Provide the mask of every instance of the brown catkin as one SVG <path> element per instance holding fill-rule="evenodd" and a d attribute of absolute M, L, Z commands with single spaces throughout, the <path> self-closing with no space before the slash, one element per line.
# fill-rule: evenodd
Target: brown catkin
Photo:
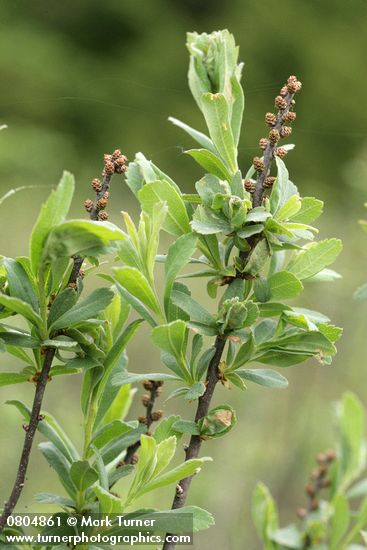
<path fill-rule="evenodd" d="M 273 128 L 269 133 L 269 141 L 273 144 L 277 142 L 280 138 L 280 134 L 279 131 Z"/>
<path fill-rule="evenodd" d="M 278 95 L 275 99 L 275 105 L 278 109 L 283 110 L 287 107 L 287 103 L 285 99 L 280 95 Z"/>
<path fill-rule="evenodd" d="M 259 146 L 263 151 L 266 148 L 269 142 L 270 141 L 266 138 L 261 138 L 259 142 Z"/>
<path fill-rule="evenodd" d="M 287 154 L 287 149 L 283 148 L 285 147 L 281 147 L 276 149 L 275 154 L 277 156 L 280 158 L 284 158 Z"/>

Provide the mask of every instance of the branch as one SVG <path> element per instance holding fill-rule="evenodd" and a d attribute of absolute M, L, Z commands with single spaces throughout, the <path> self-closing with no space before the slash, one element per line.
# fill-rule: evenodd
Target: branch
<path fill-rule="evenodd" d="M 19 499 L 23 489 L 31 451 L 38 424 L 43 418 L 41 414 L 41 409 L 46 386 L 49 379 L 50 372 L 55 353 L 55 349 L 51 348 L 45 348 L 45 358 L 42 369 L 37 380 L 36 389 L 29 424 L 24 426 L 26 433 L 22 452 L 15 480 L 11 494 L 9 498 L 4 505 L 4 509 L 0 518 L 0 534 L 7 523 L 7 519 L 12 513 Z M 104 210 L 108 202 L 111 178 L 114 173 L 122 173 L 126 171 L 126 165 L 127 158 L 117 149 L 113 154 L 104 156 L 105 167 L 103 173 L 103 183 L 98 180 L 93 180 L 92 185 L 96 192 L 96 202 L 90 201 L 91 205 L 85 205 L 90 214 L 91 220 L 104 220 L 108 219 L 108 215 Z M 78 279 L 81 275 L 81 269 L 83 262 L 83 258 L 76 255 L 73 259 L 73 267 L 69 278 L 68 285 L 75 285 Z"/>
<path fill-rule="evenodd" d="M 301 89 L 301 84 L 295 76 L 290 76 L 286 84 L 281 90 L 280 95 L 275 98 L 275 105 L 279 109 L 277 115 L 270 113 L 266 114 L 265 118 L 266 124 L 272 128 L 269 134 L 269 138 L 261 138 L 259 146 L 264 149 L 263 160 L 256 156 L 254 159 L 254 166 L 258 173 L 252 200 L 253 208 L 261 206 L 263 197 L 264 191 L 273 184 L 275 178 L 270 178 L 267 180 L 274 156 L 279 155 L 281 158 L 287 154 L 287 150 L 283 148 L 278 148 L 277 145 L 280 138 L 287 137 L 291 134 L 292 128 L 284 125 L 287 122 L 291 122 L 296 118 L 296 114 L 290 111 L 295 103 L 294 98 L 295 93 Z"/>
<path fill-rule="evenodd" d="M 154 411 L 155 400 L 160 395 L 163 382 L 159 381 L 147 380 L 143 382 L 144 388 L 149 391 L 149 394 L 143 395 L 142 400 L 143 405 L 146 407 L 146 416 L 139 417 L 139 423 L 147 425 L 147 432 L 154 421 L 159 420 L 162 416 L 163 412 L 159 410 Z M 137 459 L 136 452 L 140 446 L 140 440 L 139 440 L 128 447 L 126 454 L 122 462 L 117 467 L 135 463 Z"/>
<path fill-rule="evenodd" d="M 5 504 L 3 512 L 0 518 L 0 533 L 7 524 L 7 519 L 12 513 L 18 501 L 24 486 L 25 479 L 34 438 L 39 422 L 43 420 L 40 413 L 44 394 L 52 363 L 55 353 L 55 349 L 47 348 L 43 367 L 37 382 L 36 388 L 29 424 L 25 427 L 26 433 L 22 452 L 14 485 L 10 496 L 8 500 Z"/>
<path fill-rule="evenodd" d="M 284 123 L 293 121 L 296 115 L 290 111 L 294 104 L 294 94 L 301 88 L 301 84 L 296 77 L 290 76 L 286 84 L 281 90 L 281 95 L 275 99 L 275 103 L 279 110 L 277 115 L 270 113 L 265 116 L 266 121 L 272 128 L 269 135 L 269 139 L 260 139 L 260 145 L 264 150 L 263 160 L 258 157 L 254 157 L 254 166 L 258 173 L 256 182 L 251 190 L 253 194 L 252 201 L 253 208 L 261 206 L 265 189 L 271 186 L 275 179 L 268 177 L 274 155 L 284 156 L 287 152 L 284 148 L 277 149 L 277 143 L 279 139 L 291 133 L 291 127 L 284 127 Z M 225 338 L 217 336 L 215 343 L 215 353 L 208 367 L 206 381 L 206 391 L 199 399 L 195 419 L 195 423 L 208 414 L 210 405 L 219 376 L 219 366 L 226 342 Z M 193 476 L 180 480 L 176 488 L 176 492 L 171 509 L 178 509 L 184 507 Z M 199 435 L 193 435 L 187 448 L 185 460 L 199 457 L 202 441 Z M 245 261 L 258 241 L 249 237 L 248 242 L 250 250 L 244 253 L 240 253 L 240 257 Z M 175 543 L 167 541 L 167 536 L 163 546 L 163 550 L 171 550 L 175 549 Z M 235 277 L 227 282 L 230 284 L 238 278 L 243 277 L 243 273 L 237 272 Z M 251 182 L 245 182 L 244 185 L 248 187 Z"/>

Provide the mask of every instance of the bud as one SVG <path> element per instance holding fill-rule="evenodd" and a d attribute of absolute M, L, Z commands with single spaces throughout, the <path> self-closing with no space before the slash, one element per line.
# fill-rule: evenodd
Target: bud
<path fill-rule="evenodd" d="M 153 382 L 149 380 L 144 380 L 143 382 L 143 386 L 146 390 L 150 390 L 153 389 Z"/>
<path fill-rule="evenodd" d="M 275 99 L 275 105 L 278 109 L 283 110 L 287 107 L 287 103 L 285 99 L 280 95 L 278 95 Z"/>
<path fill-rule="evenodd" d="M 97 201 L 97 205 L 98 209 L 102 210 L 106 207 L 108 203 L 107 199 L 103 198 L 102 198 Z"/>
<path fill-rule="evenodd" d="M 317 499 L 313 499 L 310 505 L 310 509 L 313 511 L 315 511 L 319 509 L 319 501 Z"/>
<path fill-rule="evenodd" d="M 308 484 L 305 486 L 305 490 L 306 494 L 312 497 L 316 494 L 316 490 L 313 484 Z"/>
<path fill-rule="evenodd" d="M 296 112 L 292 111 L 288 111 L 287 113 L 283 115 L 283 120 L 286 122 L 293 122 L 296 118 Z"/>
<path fill-rule="evenodd" d="M 131 464 L 135 465 L 136 464 L 138 463 L 139 459 L 139 458 L 138 454 L 134 453 L 131 458 Z"/>
<path fill-rule="evenodd" d="M 297 81 L 293 81 L 289 83 L 288 82 L 287 87 L 290 93 L 295 93 L 301 90 L 302 85 L 301 82 Z"/>
<path fill-rule="evenodd" d="M 163 386 L 164 382 L 163 380 L 158 381 L 160 380 L 154 382 L 154 383 L 156 387 L 160 387 Z"/>
<path fill-rule="evenodd" d="M 250 193 L 252 193 L 255 191 L 256 187 L 256 182 L 252 180 L 245 180 L 244 183 L 245 190 Z"/>
<path fill-rule="evenodd" d="M 154 421 L 158 421 L 162 418 L 164 413 L 163 410 L 157 410 L 152 413 L 152 420 Z"/>
<path fill-rule="evenodd" d="M 331 483 L 331 480 L 329 479 L 322 479 L 319 483 L 319 484 L 321 488 L 325 488 L 330 487 Z"/>
<path fill-rule="evenodd" d="M 115 161 L 116 160 L 122 155 L 121 151 L 120 149 L 116 149 L 112 154 L 111 156 L 111 160 Z"/>
<path fill-rule="evenodd" d="M 107 200 L 109 199 L 110 195 L 109 191 L 107 191 L 103 194 L 103 198 Z"/>
<path fill-rule="evenodd" d="M 81 268 L 79 271 L 78 275 L 81 279 L 85 279 L 84 278 L 86 274 L 85 270 Z"/>
<path fill-rule="evenodd" d="M 228 405 L 221 405 L 209 411 L 208 415 L 200 419 L 197 423 L 200 433 L 201 439 L 209 439 L 221 437 L 227 433 L 233 428 L 237 421 L 235 411 Z"/>
<path fill-rule="evenodd" d="M 265 149 L 269 143 L 269 140 L 266 138 L 261 138 L 259 142 L 259 146 L 262 150 L 266 150 Z"/>
<path fill-rule="evenodd" d="M 261 172 L 264 170 L 264 163 L 263 161 L 260 157 L 256 156 L 253 159 L 253 165 L 256 171 Z"/>
<path fill-rule="evenodd" d="M 98 219 L 101 221 L 107 221 L 109 217 L 109 215 L 106 211 L 102 211 L 98 213 Z"/>
<path fill-rule="evenodd" d="M 101 181 L 97 178 L 93 179 L 91 184 L 93 189 L 97 192 L 101 191 L 102 187 L 102 185 Z"/>
<path fill-rule="evenodd" d="M 149 395 L 148 394 L 144 394 L 141 399 L 143 406 L 147 407 L 150 402 L 150 400 L 151 400 Z"/>
<path fill-rule="evenodd" d="M 91 199 L 87 199 L 86 201 L 85 199 L 84 205 L 85 209 L 89 212 L 91 212 L 93 208 L 94 204 L 92 200 Z"/>
<path fill-rule="evenodd" d="M 23 425 L 22 423 L 22 427 L 25 432 L 28 432 L 29 430 L 29 425 L 24 423 Z"/>
<path fill-rule="evenodd" d="M 138 417 L 138 422 L 141 424 L 147 424 L 147 417 L 142 415 Z"/>
<path fill-rule="evenodd" d="M 288 151 L 283 147 L 279 147 L 281 148 L 277 148 L 275 152 L 275 155 L 279 157 L 279 158 L 283 158 L 287 155 Z"/>
<path fill-rule="evenodd" d="M 291 135 L 292 131 L 292 127 L 288 126 L 283 126 L 281 130 L 281 137 L 289 137 Z"/>
<path fill-rule="evenodd" d="M 274 128 L 269 132 L 269 138 L 270 142 L 274 144 L 275 143 L 280 139 L 280 136 L 279 131 Z"/>
<path fill-rule="evenodd" d="M 105 163 L 105 173 L 109 175 L 113 174 L 115 170 L 114 163 L 110 161 L 109 161 Z"/>
<path fill-rule="evenodd" d="M 288 94 L 288 89 L 286 85 L 282 87 L 280 91 L 280 95 L 284 97 Z"/>
<path fill-rule="evenodd" d="M 336 452 L 332 449 L 328 449 L 325 454 L 328 462 L 334 462 L 332 461 L 336 460 Z"/>
<path fill-rule="evenodd" d="M 104 154 L 104 163 L 106 164 L 112 161 L 112 155 L 108 154 Z"/>
<path fill-rule="evenodd" d="M 305 519 L 305 518 L 307 515 L 307 510 L 304 508 L 298 508 L 296 513 L 299 519 Z"/>
<path fill-rule="evenodd" d="M 269 176 L 265 179 L 264 184 L 264 188 L 271 188 L 273 186 L 276 179 L 277 178 L 273 176 Z"/>
<path fill-rule="evenodd" d="M 198 105 L 201 107 L 203 93 L 208 92 L 212 94 L 220 93 L 224 95 L 229 105 L 232 105 L 235 96 L 234 81 L 237 87 L 240 83 L 243 64 L 238 64 L 238 48 L 235 43 L 234 37 L 226 30 L 220 31 L 215 31 L 209 34 L 205 33 L 200 34 L 193 32 L 187 34 L 187 47 L 190 53 L 189 80 L 190 89 Z"/>
<path fill-rule="evenodd" d="M 181 495 L 185 492 L 184 491 L 182 487 L 180 486 L 182 485 L 177 484 L 176 487 L 176 494 L 180 496 Z"/>
<path fill-rule="evenodd" d="M 277 120 L 276 114 L 268 112 L 265 116 L 265 121 L 268 126 L 273 126 L 276 124 Z"/>
<path fill-rule="evenodd" d="M 326 461 L 327 463 L 327 457 L 325 453 L 319 453 L 316 458 L 316 460 L 320 465 L 325 463 Z"/>

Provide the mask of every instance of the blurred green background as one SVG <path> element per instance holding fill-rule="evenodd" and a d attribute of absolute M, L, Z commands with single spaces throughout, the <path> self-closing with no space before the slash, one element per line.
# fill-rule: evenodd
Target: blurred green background
<path fill-rule="evenodd" d="M 245 172 L 257 150 L 258 139 L 264 135 L 263 113 L 272 109 L 274 95 L 290 73 L 299 76 L 304 87 L 297 101 L 297 116 L 293 136 L 297 148 L 286 158 L 290 173 L 303 195 L 315 195 L 326 202 L 325 213 L 320 223 L 320 237 L 339 236 L 344 240 L 344 252 L 335 267 L 344 277 L 333 285 L 311 284 L 298 303 L 324 312 L 345 330 L 336 359 L 332 367 L 321 367 L 312 361 L 286 371 L 291 386 L 284 392 L 251 385 L 246 393 L 218 389 L 216 402 L 235 401 L 240 423 L 228 437 L 206 444 L 204 453 L 213 455 L 215 460 L 193 483 L 189 501 L 210 509 L 216 516 L 216 526 L 196 538 L 195 549 L 260 549 L 250 518 L 251 493 L 257 480 L 265 480 L 280 503 L 282 523 L 295 520 L 295 509 L 304 503 L 303 487 L 315 453 L 333 444 L 333 405 L 346 388 L 354 390 L 367 403 L 367 305 L 350 300 L 354 289 L 366 279 L 367 241 L 356 221 L 364 215 L 367 170 L 366 51 L 367 0 L 277 0 L 207 0 L 87 0 L 55 2 L 46 1 L 2 0 L 0 4 L 0 123 L 9 125 L 0 135 L 0 195 L 19 185 L 54 186 L 65 167 L 76 175 L 77 189 L 72 215 L 83 216 L 82 202 L 90 194 L 89 181 L 100 172 L 103 153 L 119 146 L 129 158 L 141 150 L 189 192 L 202 172 L 182 151 L 193 143 L 166 119 L 171 114 L 201 129 L 204 125 L 186 84 L 188 57 L 185 47 L 185 31 L 209 31 L 227 27 L 236 37 L 245 66 L 243 82 L 246 96 L 244 129 L 240 147 L 240 164 Z M 47 189 L 41 188 L 21 192 L 1 205 L 0 253 L 11 256 L 27 253 L 28 237 Z M 20 418 L 4 401 L 9 398 L 20 398 L 31 404 L 33 389 L 30 385 L 2 389 L 0 396 L 0 499 L 6 499 L 15 471 L 23 439 Z M 48 388 L 45 405 L 73 435 L 76 441 L 80 440 L 79 378 L 55 379 Z M 36 448 L 19 510 L 39 511 L 32 500 L 34 492 L 61 491 L 56 479 Z M 141 333 L 145 343 L 138 339 L 129 346 L 130 370 L 138 372 L 158 369 L 158 354 L 150 345 L 147 332 Z M 121 209 L 137 214 L 137 204 L 124 183 L 116 179 L 113 185 L 112 221 L 119 223 Z M 18 367 L 6 356 L 1 356 L 1 370 Z M 171 504 L 171 490 L 156 503 L 162 508 Z M 181 410 L 187 418 L 193 417 L 194 404 Z M 178 405 L 173 400 L 164 405 L 167 412 L 175 410 Z M 141 411 L 137 398 L 132 417 Z"/>

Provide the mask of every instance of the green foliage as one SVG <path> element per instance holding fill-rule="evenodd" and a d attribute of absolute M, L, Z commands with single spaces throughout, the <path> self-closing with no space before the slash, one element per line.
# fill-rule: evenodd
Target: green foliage
<path fill-rule="evenodd" d="M 267 488 L 261 483 L 255 489 L 252 508 L 254 520 L 258 534 L 265 548 L 273 550 L 302 549 L 307 543 L 307 548 L 336 550 L 362 548 L 364 539 L 364 530 L 367 526 L 367 488 L 366 479 L 358 480 L 366 471 L 365 418 L 366 414 L 358 398 L 353 393 L 345 393 L 337 408 L 336 461 L 330 466 L 335 453 L 318 456 L 320 470 L 315 470 L 310 483 L 320 483 L 314 495 L 310 493 L 314 504 L 303 512 L 304 519 L 297 526 L 292 524 L 284 528 L 279 528 L 277 507 Z M 318 482 L 313 481 L 316 475 L 320 477 Z M 327 455 L 332 457 L 328 462 Z"/>
<path fill-rule="evenodd" d="M 244 181 L 255 174 L 252 166 L 243 175 L 238 164 L 238 147 L 245 102 L 240 82 L 242 70 L 233 36 L 226 30 L 206 34 L 188 33 L 187 46 L 190 53 L 189 86 L 207 126 L 209 137 L 174 118 L 170 120 L 197 141 L 201 148 L 186 151 L 206 172 L 195 184 L 196 193 L 183 194 L 180 186 L 141 153 L 137 153 L 126 173 L 126 183 L 139 202 L 141 209 L 138 225 L 123 211 L 124 230 L 109 222 L 86 220 L 66 220 L 74 189 L 73 177 L 66 173 L 43 207 L 30 238 L 30 258 L 0 259 L 0 318 L 11 320 L 0 324 L 0 342 L 2 349 L 27 364 L 21 372 L 0 374 L 0 386 L 38 380 L 50 350 L 58 364 L 51 366 L 50 377 L 77 373 L 83 377 L 80 400 L 83 419 L 84 440 L 81 446 L 75 445 L 53 417 L 44 411 L 37 421 L 37 429 L 45 439 L 39 448 L 69 496 L 44 494 L 38 498 L 79 514 L 95 511 L 105 514 L 125 512 L 147 493 L 172 485 L 196 474 L 208 459 L 195 457 L 168 469 L 175 456 L 178 438 L 192 435 L 194 443 L 226 436 L 238 421 L 233 407 L 226 404 L 211 408 L 209 391 L 219 380 L 227 390 L 233 386 L 245 391 L 247 381 L 272 389 L 288 387 L 287 379 L 276 371 L 258 366 L 289 367 L 312 358 L 329 365 L 342 332 L 322 314 L 284 303 L 299 296 L 308 282 L 335 280 L 339 275 L 328 269 L 342 249 L 337 238 L 314 242 L 318 230 L 310 225 L 321 213 L 324 203 L 311 197 L 302 198 L 290 179 L 285 163 L 276 155 L 274 186 L 265 189 L 258 204 L 244 186 Z M 358 401 L 347 395 L 341 408 L 341 459 L 335 477 L 332 510 L 335 515 L 332 544 L 337 545 L 348 529 L 346 491 L 364 468 L 363 419 Z M 254 497 L 255 523 L 267 549 L 300 548 L 302 536 L 293 526 L 278 530 L 276 506 L 265 486 L 259 486 Z M 127 371 L 127 345 L 144 322 L 151 336 L 143 345 L 154 345 L 161 353 L 163 372 L 143 374 L 144 366 L 134 366 L 135 373 Z M 152 409 L 162 381 L 176 385 L 167 398 L 178 397 L 201 404 L 194 422 L 175 415 L 163 420 L 154 431 L 151 425 L 162 415 Z M 80 260 L 98 267 L 101 254 L 114 253 L 117 264 L 109 272 L 99 274 L 107 288 L 97 288 L 83 298 L 82 276 L 69 278 Z M 142 397 L 147 414 L 136 421 L 125 420 L 134 395 L 131 385 L 142 381 L 149 394 Z M 209 527 L 213 521 L 209 513 L 193 506 L 169 513 L 193 513 L 195 530 Z M 181 278 L 205 280 L 208 299 L 195 298 Z M 19 401 L 11 401 L 27 421 L 32 421 L 32 412 Z M 130 474 L 121 499 L 111 489 Z M 14 315 L 21 316 L 23 328 L 10 324 Z M 160 240 L 161 232 L 168 233 L 168 238 Z M 165 264 L 160 274 L 156 264 Z M 33 349 L 33 358 L 24 349 Z"/>

